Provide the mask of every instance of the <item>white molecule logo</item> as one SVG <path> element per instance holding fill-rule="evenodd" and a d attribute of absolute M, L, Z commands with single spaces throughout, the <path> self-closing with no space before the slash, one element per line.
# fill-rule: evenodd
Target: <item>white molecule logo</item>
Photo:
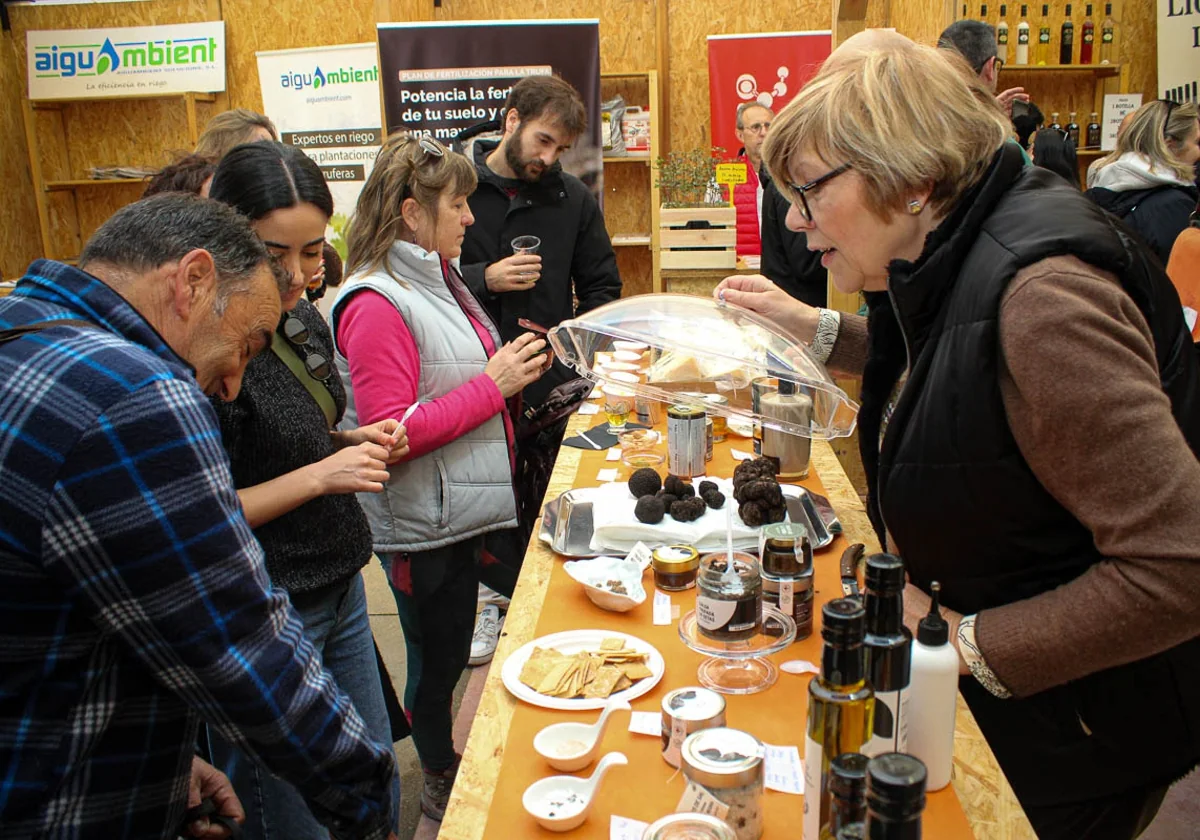
<path fill-rule="evenodd" d="M 786 83 L 789 73 L 788 67 L 780 66 L 777 70 L 778 80 L 770 91 L 759 91 L 757 80 L 753 74 L 743 74 L 738 77 L 735 84 L 736 92 L 739 98 L 747 101 L 754 100 L 765 107 L 771 108 L 776 97 L 782 97 L 786 95 L 788 90 Z"/>

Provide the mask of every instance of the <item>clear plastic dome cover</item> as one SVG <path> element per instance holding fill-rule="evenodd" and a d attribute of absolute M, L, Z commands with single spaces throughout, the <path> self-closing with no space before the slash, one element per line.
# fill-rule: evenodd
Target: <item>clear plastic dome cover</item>
<path fill-rule="evenodd" d="M 548 337 L 558 358 L 592 380 L 634 389 L 638 397 L 667 403 L 699 405 L 710 413 L 747 421 L 754 420 L 769 428 L 816 439 L 832 439 L 852 434 L 859 406 L 842 391 L 802 342 L 771 321 L 749 310 L 701 296 L 654 294 L 620 299 L 552 328 Z M 760 415 L 753 407 L 751 383 L 766 376 L 794 384 L 796 392 L 812 399 L 812 425 L 805 426 Z M 726 400 L 710 399 L 703 395 L 718 395 Z"/>

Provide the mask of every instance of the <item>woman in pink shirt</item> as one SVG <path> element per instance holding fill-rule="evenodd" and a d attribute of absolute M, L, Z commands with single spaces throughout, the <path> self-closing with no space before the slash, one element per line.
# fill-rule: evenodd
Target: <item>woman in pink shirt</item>
<path fill-rule="evenodd" d="M 453 689 L 467 664 L 474 624 L 483 535 L 517 524 L 512 479 L 512 425 L 505 403 L 546 371 L 545 342 L 528 333 L 503 346 L 493 321 L 468 291 L 455 265 L 467 226 L 474 222 L 466 200 L 477 184 L 472 163 L 433 140 L 397 134 L 388 139 L 361 194 L 348 234 L 347 280 L 341 288 L 331 314 L 337 346 L 336 359 L 348 392 L 346 424 L 372 423 L 371 418 L 404 417 L 411 448 L 407 458 L 390 467 L 385 493 L 360 498 L 370 522 L 374 547 L 389 574 L 409 655 L 405 705 L 412 719 L 413 739 L 424 768 L 423 813 L 441 820 L 460 759 L 453 749 L 451 709 Z"/>

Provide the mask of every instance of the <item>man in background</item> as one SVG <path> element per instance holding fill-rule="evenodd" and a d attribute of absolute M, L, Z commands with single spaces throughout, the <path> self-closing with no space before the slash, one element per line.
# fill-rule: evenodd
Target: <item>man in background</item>
<path fill-rule="evenodd" d="M 733 200 L 736 210 L 737 241 L 736 250 L 738 256 L 758 256 L 761 252 L 761 226 L 763 221 L 764 187 L 760 177 L 762 166 L 761 150 L 775 114 L 756 100 L 739 104 L 737 109 L 735 131 L 737 138 L 742 145 L 736 160 L 746 164 L 747 178 L 745 182 L 734 186 Z"/>
<path fill-rule="evenodd" d="M 997 53 L 997 45 L 994 28 L 988 24 L 975 20 L 959 20 L 947 27 L 939 37 L 937 46 L 941 49 L 947 49 L 959 53 L 993 94 L 998 87 L 998 74 L 1004 63 Z M 1011 116 L 1013 101 L 1029 102 L 1029 97 L 1024 88 L 1016 87 L 1001 91 L 996 97 L 1001 107 Z"/>
<path fill-rule="evenodd" d="M 505 343 L 526 332 L 523 320 L 547 329 L 620 297 L 622 284 L 612 246 L 599 205 L 588 186 L 562 169 L 559 159 L 586 130 L 586 111 L 581 97 L 569 83 L 555 76 L 530 76 L 514 84 L 501 115 L 503 135 L 499 141 L 476 140 L 468 152 L 475 162 L 479 184 L 468 200 L 475 222 L 466 229 L 460 266 L 467 285 L 494 318 Z M 517 488 L 521 528 L 490 535 L 480 577 L 495 592 L 480 590 L 487 601 L 479 617 L 469 663 L 475 666 L 489 661 L 494 653 L 502 622 L 499 608 L 510 596 L 531 528 L 541 504 L 549 471 L 541 468 L 555 459 L 565 424 L 533 437 L 522 437 L 522 417 L 515 414 Z M 523 391 L 524 413 L 537 412 L 556 388 L 578 376 L 556 359 L 550 371 Z M 514 253 L 513 239 L 532 236 L 540 240 L 536 253 Z"/>
<path fill-rule="evenodd" d="M 8 593 L 0 618 L 0 838 L 71 837 L 80 840 L 159 840 L 184 830 L 197 836 L 226 837 L 225 830 L 181 825 L 186 806 L 211 796 L 221 816 L 237 820 L 245 815 L 223 776 L 193 756 L 200 719 L 299 790 L 318 819 L 341 840 L 387 838 L 393 756 L 389 746 L 372 742 L 351 702 L 324 669 L 284 591 L 270 587 L 262 550 L 244 519 L 208 394 L 235 399 L 249 358 L 269 346 L 279 319 L 282 278 L 246 220 L 224 204 L 170 192 L 126 206 L 100 227 L 82 251 L 78 267 L 38 259 L 0 306 L 0 373 L 8 396 L 0 408 L 0 592 Z"/>

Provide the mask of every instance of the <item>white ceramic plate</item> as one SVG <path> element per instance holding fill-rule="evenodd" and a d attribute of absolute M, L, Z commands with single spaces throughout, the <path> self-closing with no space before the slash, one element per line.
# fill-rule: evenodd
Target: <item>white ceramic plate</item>
<path fill-rule="evenodd" d="M 602 709 L 610 698 L 618 698 L 631 701 L 647 693 L 657 685 L 665 673 L 665 662 L 658 650 L 648 643 L 636 637 L 616 631 L 590 630 L 565 631 L 533 640 L 512 653 L 504 662 L 502 668 L 502 681 L 509 692 L 519 699 L 533 705 L 556 710 L 589 710 Z M 649 653 L 646 666 L 652 671 L 651 676 L 641 679 L 628 689 L 615 693 L 609 698 L 582 698 L 568 699 L 551 697 L 539 693 L 519 682 L 519 674 L 535 648 L 554 648 L 568 655 L 585 650 L 598 650 L 603 640 L 609 638 L 622 638 L 628 648 Z"/>

